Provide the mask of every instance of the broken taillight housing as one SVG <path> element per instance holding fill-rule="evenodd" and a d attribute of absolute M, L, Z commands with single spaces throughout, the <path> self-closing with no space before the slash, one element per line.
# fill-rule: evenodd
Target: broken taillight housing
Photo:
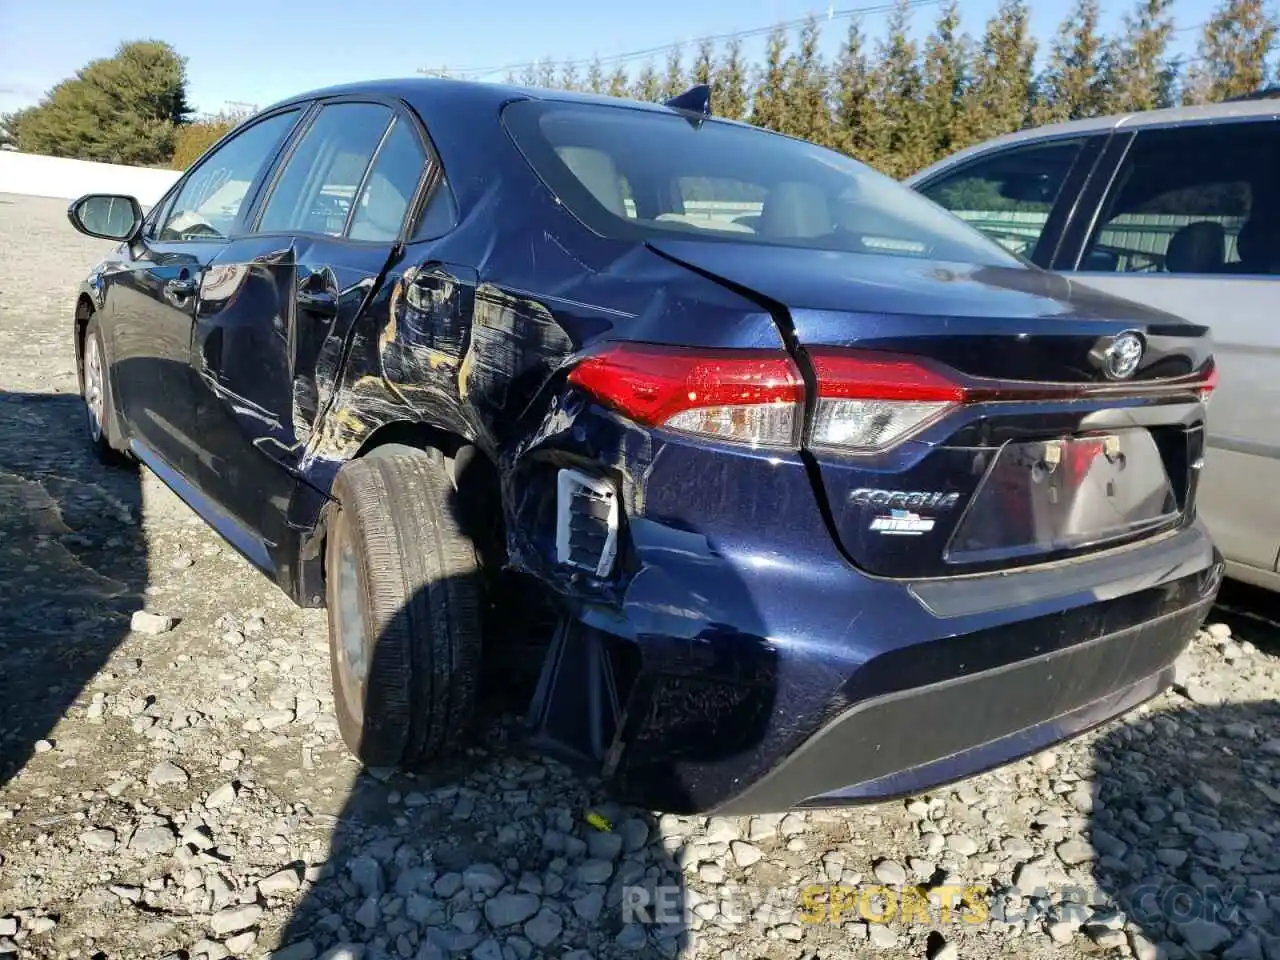
<path fill-rule="evenodd" d="M 730 350 L 701 350 L 643 345 L 615 346 L 587 358 L 572 371 L 568 380 L 604 404 L 645 426 L 660 427 L 755 446 L 798 446 L 804 392 L 802 378 L 792 359 L 781 351 Z"/>

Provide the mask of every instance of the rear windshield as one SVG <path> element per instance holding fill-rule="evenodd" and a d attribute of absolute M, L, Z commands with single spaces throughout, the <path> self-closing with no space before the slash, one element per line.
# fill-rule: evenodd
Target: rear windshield
<path fill-rule="evenodd" d="M 755 128 L 710 120 L 698 126 L 681 116 L 628 107 L 566 102 L 518 101 L 504 110 L 505 125 L 538 175 L 575 216 L 600 235 L 620 239 L 698 238 L 737 242 L 755 242 L 836 251 L 937 259 L 991 266 L 1015 266 L 1022 262 L 974 229 L 914 191 L 842 154 Z"/>

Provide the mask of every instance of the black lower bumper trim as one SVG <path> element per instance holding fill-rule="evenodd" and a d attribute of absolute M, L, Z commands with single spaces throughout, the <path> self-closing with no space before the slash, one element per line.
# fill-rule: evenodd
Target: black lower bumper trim
<path fill-rule="evenodd" d="M 773 770 L 716 811 L 728 814 L 784 810 L 850 787 L 956 757 L 1066 715 L 1140 683 L 1167 668 L 1185 648 L 1207 613 L 1211 601 L 1206 601 L 1096 639 L 993 668 L 860 702 L 827 724 Z M 964 767 L 962 760 L 952 765 L 958 770 Z"/>

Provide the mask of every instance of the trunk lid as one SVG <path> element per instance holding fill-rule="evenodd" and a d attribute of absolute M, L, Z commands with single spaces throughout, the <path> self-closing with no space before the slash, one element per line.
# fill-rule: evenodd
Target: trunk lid
<path fill-rule="evenodd" d="M 1034 268 L 984 267 L 911 258 L 696 240 L 650 241 L 656 252 L 768 303 L 805 379 L 807 396 L 803 448 L 835 538 L 850 559 L 868 572 L 891 577 L 943 576 L 1056 560 L 1152 536 L 1190 522 L 1203 440 L 1203 403 L 1212 366 L 1208 329 L 1078 285 L 1067 278 Z"/>

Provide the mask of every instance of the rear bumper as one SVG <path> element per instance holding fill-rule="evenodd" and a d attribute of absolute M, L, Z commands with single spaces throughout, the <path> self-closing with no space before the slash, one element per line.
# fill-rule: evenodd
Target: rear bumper
<path fill-rule="evenodd" d="M 930 789 L 983 772 L 1077 735 L 1131 709 L 1161 692 L 1172 682 L 1172 665 L 1207 613 L 1210 599 L 1160 618 L 1068 647 L 967 675 L 862 701 L 829 722 L 770 772 L 719 808 L 733 814 L 885 800 Z"/>
<path fill-rule="evenodd" d="M 1201 524 L 1156 541 L 1048 570 L 914 583 L 871 579 L 844 565 L 842 574 L 801 562 L 746 565 L 729 556 L 699 558 L 696 572 L 679 569 L 695 552 L 663 550 L 661 561 L 633 583 L 620 618 L 591 624 L 635 644 L 644 663 L 626 698 L 626 724 L 618 739 L 617 783 L 628 800 L 671 812 L 744 814 L 881 801 L 937 788 L 1027 756 L 1129 711 L 1172 683 L 1172 665 L 1206 617 L 1221 584 L 1223 563 Z M 694 631 L 690 608 L 718 596 L 717 613 Z M 713 575 L 723 565 L 733 574 Z"/>

